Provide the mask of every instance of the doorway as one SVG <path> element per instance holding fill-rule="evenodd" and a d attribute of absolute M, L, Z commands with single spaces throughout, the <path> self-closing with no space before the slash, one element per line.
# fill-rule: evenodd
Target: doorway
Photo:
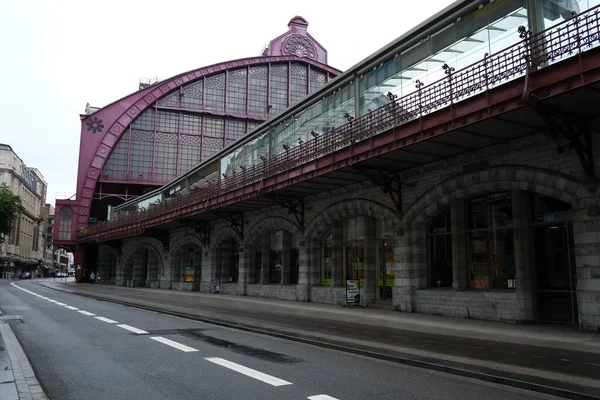
<path fill-rule="evenodd" d="M 535 252 L 537 283 L 537 309 L 539 321 L 571 325 L 578 325 L 578 316 L 576 292 L 576 275 L 574 258 L 572 226 L 571 222 L 545 224 L 534 227 Z"/>
<path fill-rule="evenodd" d="M 377 289 L 376 298 L 384 300 L 392 298 L 392 288 L 394 284 L 394 264 L 393 243 L 393 239 L 383 239 L 378 241 L 377 265 L 376 274 L 377 277 L 376 282 Z"/>

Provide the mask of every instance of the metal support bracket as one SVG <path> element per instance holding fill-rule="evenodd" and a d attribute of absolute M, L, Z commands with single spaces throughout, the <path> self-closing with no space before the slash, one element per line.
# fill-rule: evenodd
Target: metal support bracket
<path fill-rule="evenodd" d="M 377 169 L 369 169 L 359 165 L 355 165 L 352 167 L 368 178 L 373 183 L 381 188 L 384 193 L 389 195 L 394 205 L 396 212 L 401 216 L 403 212 L 402 203 L 402 184 L 411 187 L 415 187 L 414 183 L 401 182 L 400 175 L 396 172 L 388 171 Z"/>
<path fill-rule="evenodd" d="M 302 198 L 267 195 L 265 197 L 270 199 L 277 204 L 287 209 L 289 214 L 293 214 L 299 227 L 303 230 L 305 221 L 304 214 L 305 208 L 304 203 Z"/>
<path fill-rule="evenodd" d="M 243 240 L 244 228 L 244 221 L 243 214 L 218 213 L 214 212 L 213 213 L 224 219 L 228 222 L 230 227 L 238 234 L 239 238 Z"/>
<path fill-rule="evenodd" d="M 548 132 L 554 139 L 557 143 L 559 153 L 564 150 L 559 140 L 561 135 L 569 141 L 569 147 L 575 150 L 587 178 L 597 178 L 594 171 L 594 161 L 592 143 L 591 128 L 589 124 L 589 117 L 583 116 L 571 115 L 563 112 L 557 109 L 552 109 L 539 103 L 535 94 L 529 91 L 530 74 L 531 74 L 530 62 L 527 62 L 527 66 L 524 86 L 522 98 L 523 104 L 527 106 L 539 115 L 546 123 L 548 127 Z"/>
<path fill-rule="evenodd" d="M 205 221 L 194 221 L 181 219 L 177 221 L 185 226 L 194 230 L 199 235 L 202 242 L 205 246 L 209 246 L 210 242 L 211 227 L 209 222 Z"/>

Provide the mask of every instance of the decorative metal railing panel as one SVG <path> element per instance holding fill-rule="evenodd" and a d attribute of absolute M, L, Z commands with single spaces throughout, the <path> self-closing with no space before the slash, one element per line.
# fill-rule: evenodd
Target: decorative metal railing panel
<path fill-rule="evenodd" d="M 88 234 L 80 240 L 87 240 L 109 229 L 128 227 L 134 228 L 143 226 L 144 222 L 235 191 L 306 163 L 424 116 L 523 76 L 529 68 L 533 71 L 585 51 L 600 44 L 600 5 L 535 35 L 531 35 L 523 26 L 519 30 L 521 41 L 493 55 L 486 54 L 484 59 L 457 71 L 445 65 L 446 77 L 426 86 L 417 80 L 415 92 L 399 98 L 389 94 L 392 103 L 371 111 L 366 115 L 356 119 L 350 118 L 348 123 L 266 160 L 261 164 L 246 167 L 221 182 L 213 182 L 177 198 L 165 201 L 148 209 L 131 213 L 109 222 L 101 222 L 89 227 Z"/>

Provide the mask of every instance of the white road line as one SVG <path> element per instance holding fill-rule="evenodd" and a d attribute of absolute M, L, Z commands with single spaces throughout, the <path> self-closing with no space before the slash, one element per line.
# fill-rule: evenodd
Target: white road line
<path fill-rule="evenodd" d="M 52 299 L 49 299 L 46 301 L 54 303 L 59 303 L 57 301 Z"/>
<path fill-rule="evenodd" d="M 544 359 L 548 358 L 546 356 L 534 355 L 533 357 Z"/>
<path fill-rule="evenodd" d="M 85 315 L 90 316 L 95 316 L 96 314 L 86 311 L 82 310 L 79 310 L 78 312 Z"/>
<path fill-rule="evenodd" d="M 76 311 L 80 309 L 77 308 L 72 306 L 65 306 L 65 308 Z"/>
<path fill-rule="evenodd" d="M 468 348 L 470 349 L 474 349 L 481 350 L 484 348 L 482 347 L 474 346 L 464 345 L 460 345 L 462 347 Z"/>
<path fill-rule="evenodd" d="M 339 400 L 339 399 L 326 395 L 321 394 L 319 395 L 310 396 L 306 399 L 311 400 Z"/>
<path fill-rule="evenodd" d="M 118 323 L 118 321 L 112 320 L 104 317 L 98 316 L 94 317 L 99 320 L 107 323 L 114 324 Z"/>
<path fill-rule="evenodd" d="M 292 383 L 263 373 L 249 368 L 236 363 L 231 362 L 221 358 L 213 357 L 208 357 L 210 358 L 205 358 L 205 360 L 235 371 L 255 379 L 262 381 L 271 385 L 276 386 L 291 385 Z"/>
<path fill-rule="evenodd" d="M 565 359 L 561 358 L 560 360 L 566 362 L 570 362 L 570 360 L 569 359 Z"/>
<path fill-rule="evenodd" d="M 60 306 L 65 306 L 66 304 L 65 303 L 57 302 L 56 304 Z"/>
<path fill-rule="evenodd" d="M 411 338 L 409 337 L 396 335 L 392 335 L 392 337 L 399 339 L 406 339 L 410 340 Z"/>
<path fill-rule="evenodd" d="M 439 344 L 443 344 L 443 342 L 431 340 L 424 340 L 425 342 Z"/>
<path fill-rule="evenodd" d="M 505 351 L 501 350 L 492 349 L 493 352 L 501 353 L 510 354 L 516 354 L 516 352 L 509 351 Z"/>
<path fill-rule="evenodd" d="M 349 331 L 353 331 L 353 329 L 351 328 L 341 328 L 342 330 Z"/>
<path fill-rule="evenodd" d="M 119 324 L 118 327 L 125 329 L 137 334 L 148 334 L 148 332 L 131 326 L 124 324 Z"/>
<path fill-rule="evenodd" d="M 585 363 L 586 365 L 597 366 L 595 367 L 600 367 L 600 364 L 592 363 Z"/>
<path fill-rule="evenodd" d="M 199 350 L 193 348 L 174 341 L 167 339 L 163 337 L 150 337 L 151 339 L 156 341 L 167 345 L 185 352 L 195 352 Z"/>

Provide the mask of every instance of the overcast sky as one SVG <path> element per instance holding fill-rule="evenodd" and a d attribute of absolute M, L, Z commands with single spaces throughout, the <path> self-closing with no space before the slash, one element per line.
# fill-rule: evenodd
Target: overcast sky
<path fill-rule="evenodd" d="M 47 202 L 54 204 L 55 194 L 75 194 L 80 130 L 79 114 L 83 113 L 87 102 L 98 108 L 137 90 L 140 78 L 158 77 L 162 79 L 210 64 L 258 55 L 270 40 L 287 31 L 287 22 L 298 14 L 309 21 L 308 32 L 328 50 L 328 64 L 342 70 L 351 67 L 452 2 L 448 0 L 411 1 L 407 0 L 358 2 L 314 0 L 291 1 L 231 0 L 227 1 L 173 0 L 164 1 L 144 0 L 105 0 L 101 1 L 69 0 L 1 0 L 0 19 L 0 142 L 10 145 L 27 165 L 40 169 L 48 184 Z"/>

